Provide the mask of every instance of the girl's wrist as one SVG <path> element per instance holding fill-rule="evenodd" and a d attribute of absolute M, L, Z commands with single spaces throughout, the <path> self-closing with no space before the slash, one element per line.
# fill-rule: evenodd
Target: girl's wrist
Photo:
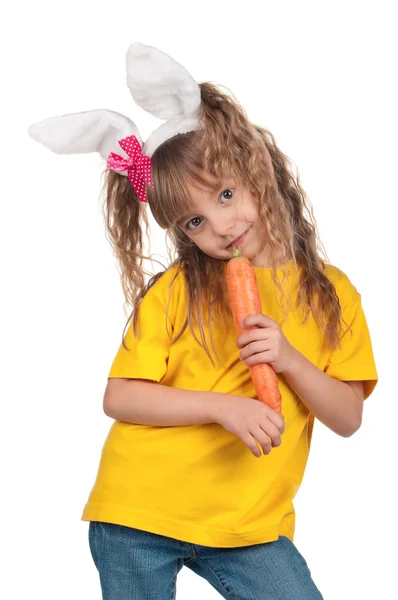
<path fill-rule="evenodd" d="M 289 359 L 286 364 L 286 368 L 285 368 L 280 372 L 285 376 L 293 376 L 297 374 L 303 367 L 303 359 L 305 359 L 304 355 L 298 351 L 295 347 L 291 345 L 291 351 Z"/>

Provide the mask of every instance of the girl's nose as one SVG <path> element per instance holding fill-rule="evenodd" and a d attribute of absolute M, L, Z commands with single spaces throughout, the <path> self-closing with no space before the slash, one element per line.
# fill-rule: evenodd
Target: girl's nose
<path fill-rule="evenodd" d="M 213 230 L 215 234 L 222 237 L 231 235 L 234 230 L 235 226 L 235 219 L 230 219 L 220 218 L 215 220 L 213 223 Z"/>

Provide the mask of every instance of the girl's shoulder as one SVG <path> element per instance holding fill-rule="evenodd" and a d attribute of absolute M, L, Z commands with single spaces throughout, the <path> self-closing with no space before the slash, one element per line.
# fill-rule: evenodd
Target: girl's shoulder
<path fill-rule="evenodd" d="M 336 266 L 329 263 L 324 263 L 324 273 L 334 286 L 338 297 L 342 305 L 348 304 L 351 305 L 360 300 L 361 296 L 348 274 Z"/>
<path fill-rule="evenodd" d="M 185 297 L 183 283 L 183 274 L 177 265 L 173 264 L 163 271 L 156 273 L 150 277 L 140 295 L 140 299 L 137 308 L 138 316 L 144 321 L 157 322 L 163 314 L 168 314 L 169 319 L 174 322 L 179 307 L 184 303 Z"/>
<path fill-rule="evenodd" d="M 183 270 L 180 263 L 175 262 L 164 271 L 160 271 L 151 278 L 148 283 L 149 286 L 145 295 L 157 296 L 164 301 L 168 300 L 170 294 L 180 294 L 182 291 L 184 283 L 184 277 Z"/>

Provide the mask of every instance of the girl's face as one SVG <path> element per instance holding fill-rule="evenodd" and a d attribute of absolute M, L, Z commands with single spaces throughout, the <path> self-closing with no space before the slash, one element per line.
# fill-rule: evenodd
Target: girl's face
<path fill-rule="evenodd" d="M 244 240 L 237 243 L 241 250 L 242 255 L 250 259 L 255 266 L 266 266 L 264 255 L 260 254 L 262 250 L 261 244 L 256 232 L 256 226 L 258 222 L 258 212 L 256 199 L 248 189 L 240 184 L 234 178 L 224 179 L 219 190 L 215 191 L 197 187 L 192 184 L 187 186 L 192 200 L 191 211 L 178 221 L 179 228 L 206 254 L 214 258 L 225 259 L 232 258 L 232 244 L 240 235 L 245 234 Z"/>

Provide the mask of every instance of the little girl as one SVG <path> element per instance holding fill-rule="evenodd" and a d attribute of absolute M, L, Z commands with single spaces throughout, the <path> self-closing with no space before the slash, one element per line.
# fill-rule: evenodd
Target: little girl
<path fill-rule="evenodd" d="M 127 54 L 127 81 L 134 99 L 144 109 L 167 121 L 142 145 L 137 126 L 125 116 L 103 109 L 48 119 L 29 128 L 31 136 L 59 153 L 98 151 L 107 162 L 105 173 L 105 211 L 107 231 L 122 270 L 121 279 L 125 298 L 134 307 L 109 372 L 104 398 L 104 412 L 114 420 L 102 450 L 98 473 L 82 515 L 82 521 L 89 521 L 89 545 L 99 576 L 104 600 L 174 600 L 177 575 L 184 565 L 208 581 L 223 598 L 241 600 L 313 600 L 322 598 L 306 562 L 294 544 L 295 516 L 294 501 L 307 463 L 315 417 L 340 436 L 349 437 L 361 426 L 363 402 L 373 391 L 378 379 L 361 296 L 347 275 L 318 255 L 318 236 L 307 198 L 270 132 L 251 123 L 237 100 L 210 83 L 197 84 L 183 67 L 155 48 L 132 43 Z M 226 286 L 226 266 L 236 245 L 251 262 L 258 278 L 263 313 L 250 316 L 241 326 L 247 330 L 237 338 Z M 170 265 L 145 283 L 142 261 L 148 206 L 157 224 L 168 233 L 174 255 L 169 251 Z M 257 399 L 248 366 L 263 362 L 271 364 L 277 375 L 282 398 L 282 416 Z"/>

